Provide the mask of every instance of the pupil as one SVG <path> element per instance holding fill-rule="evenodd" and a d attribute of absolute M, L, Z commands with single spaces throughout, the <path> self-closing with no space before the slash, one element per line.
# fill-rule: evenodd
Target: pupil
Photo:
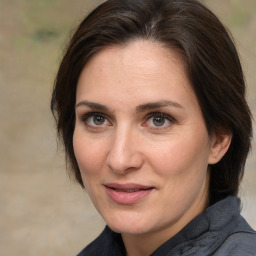
<path fill-rule="evenodd" d="M 165 119 L 162 117 L 154 117 L 153 120 L 154 125 L 158 126 L 162 126 L 165 122 Z"/>
<path fill-rule="evenodd" d="M 103 124 L 105 120 L 104 117 L 100 116 L 94 116 L 93 120 L 96 125 L 99 125 Z"/>

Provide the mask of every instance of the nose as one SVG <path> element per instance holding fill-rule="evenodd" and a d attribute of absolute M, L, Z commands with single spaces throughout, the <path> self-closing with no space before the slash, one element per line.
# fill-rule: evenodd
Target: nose
<path fill-rule="evenodd" d="M 119 174 L 123 174 L 128 172 L 128 171 L 140 169 L 143 164 L 144 159 L 142 153 L 139 149 L 139 143 L 137 139 L 136 132 L 132 132 L 131 130 L 125 129 L 119 129 L 121 130 L 116 132 L 113 136 L 113 138 L 107 158 L 107 164 L 110 169 L 114 172 Z"/>

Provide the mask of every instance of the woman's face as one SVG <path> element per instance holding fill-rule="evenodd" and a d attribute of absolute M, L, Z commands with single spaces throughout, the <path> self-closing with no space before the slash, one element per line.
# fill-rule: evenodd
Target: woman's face
<path fill-rule="evenodd" d="M 125 234 L 150 234 L 155 231 L 174 235 L 197 215 L 205 209 L 207 203 L 209 184 L 207 166 L 212 160 L 212 144 L 209 138 L 197 99 L 186 76 L 182 60 L 174 50 L 167 49 L 148 41 L 136 40 L 125 46 L 115 46 L 105 49 L 98 53 L 87 63 L 79 78 L 76 97 L 76 120 L 73 141 L 74 151 L 85 187 L 93 203 L 106 222 L 113 230 Z"/>

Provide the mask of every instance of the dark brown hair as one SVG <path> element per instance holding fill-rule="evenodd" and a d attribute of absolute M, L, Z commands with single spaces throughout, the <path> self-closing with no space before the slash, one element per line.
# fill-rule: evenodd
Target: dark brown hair
<path fill-rule="evenodd" d="M 237 195 L 240 181 L 243 175 L 245 163 L 250 147 L 252 132 L 252 123 L 250 111 L 245 99 L 245 83 L 243 73 L 237 52 L 230 35 L 215 15 L 209 10 L 196 0 L 110 0 L 105 2 L 89 14 L 80 24 L 70 41 L 56 77 L 51 106 L 52 111 L 57 121 L 57 131 L 64 144 L 66 152 L 66 158 L 78 182 L 83 185 L 80 173 L 73 149 L 73 136 L 75 121 L 74 109 L 76 98 L 76 88 L 79 76 L 86 63 L 95 53 L 108 46 L 126 44 L 131 40 L 140 39 L 149 40 L 160 43 L 168 48 L 177 49 L 184 57 L 187 69 L 187 74 L 200 105 L 208 132 L 210 136 L 223 131 L 232 133 L 233 137 L 229 150 L 217 164 L 210 166 L 210 204 L 218 201 L 229 195 Z"/>

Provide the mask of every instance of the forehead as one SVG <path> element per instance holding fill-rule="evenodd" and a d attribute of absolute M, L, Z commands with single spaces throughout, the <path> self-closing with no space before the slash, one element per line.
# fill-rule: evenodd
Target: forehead
<path fill-rule="evenodd" d="M 110 106 L 113 108 L 119 108 L 120 105 L 130 109 L 130 107 L 151 102 L 166 101 L 170 101 L 178 102 L 179 104 L 188 108 L 199 108 L 197 99 L 191 86 L 186 74 L 184 62 L 179 52 L 150 41 L 136 40 L 126 45 L 109 47 L 100 51 L 91 58 L 82 71 L 78 82 L 76 96 L 76 103 L 84 100 L 91 101 Z"/>
<path fill-rule="evenodd" d="M 107 82 L 110 78 L 114 84 L 121 86 L 120 81 L 125 79 L 128 84 L 132 78 L 136 78 L 143 86 L 143 80 L 148 81 L 148 80 L 161 82 L 159 81 L 162 77 L 171 72 L 173 75 L 172 80 L 179 80 L 183 79 L 188 85 L 189 83 L 186 73 L 183 59 L 180 53 L 175 49 L 168 49 L 157 43 L 144 40 L 136 40 L 124 45 L 117 45 L 105 48 L 94 55 L 87 63 L 81 73 L 79 78 L 78 85 L 83 81 L 83 83 L 94 84 L 94 81 L 102 79 Z"/>

